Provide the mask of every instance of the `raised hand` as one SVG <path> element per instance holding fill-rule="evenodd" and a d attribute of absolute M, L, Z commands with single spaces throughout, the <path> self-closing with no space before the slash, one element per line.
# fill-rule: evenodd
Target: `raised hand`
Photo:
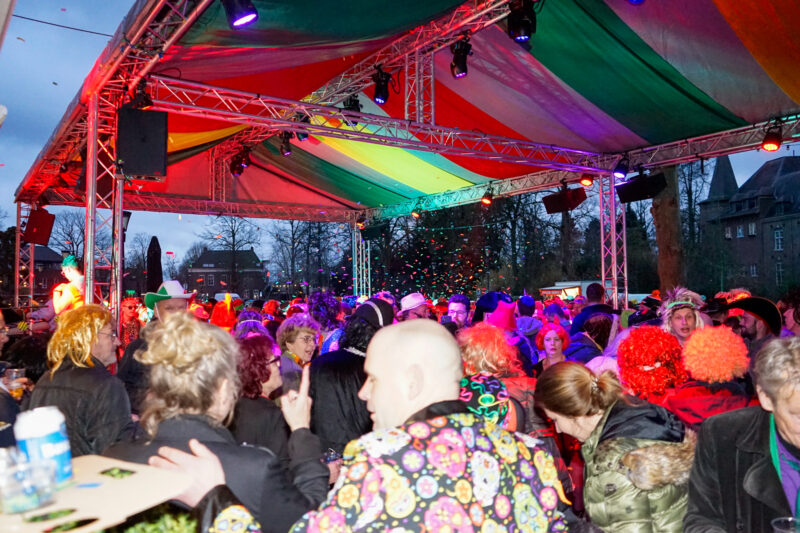
<path fill-rule="evenodd" d="M 287 423 L 292 431 L 297 429 L 310 427 L 310 415 L 312 400 L 309 395 L 310 378 L 309 375 L 309 366 L 307 365 L 303 368 L 300 385 L 298 391 L 291 390 L 281 397 L 281 409 Z"/>

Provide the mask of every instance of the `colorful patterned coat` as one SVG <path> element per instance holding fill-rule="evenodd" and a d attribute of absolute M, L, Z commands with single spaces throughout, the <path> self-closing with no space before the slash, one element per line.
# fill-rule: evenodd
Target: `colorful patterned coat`
<path fill-rule="evenodd" d="M 551 456 L 537 445 L 537 441 L 525 435 L 510 433 L 470 413 L 457 413 L 409 423 L 397 428 L 375 431 L 347 444 L 341 475 L 327 499 L 318 510 L 307 513 L 293 527 L 291 531 L 333 532 L 366 531 L 420 532 L 451 531 L 455 533 L 520 531 L 527 532 L 562 531 L 567 529 L 560 499 L 565 499 Z"/>

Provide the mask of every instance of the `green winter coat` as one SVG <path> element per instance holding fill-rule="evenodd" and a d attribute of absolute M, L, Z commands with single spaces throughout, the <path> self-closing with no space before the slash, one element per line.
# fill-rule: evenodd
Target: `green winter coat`
<path fill-rule="evenodd" d="M 608 409 L 598 425 L 582 446 L 582 453 L 586 464 L 585 473 L 584 504 L 591 521 L 606 532 L 641 533 L 680 532 L 688 501 L 688 479 L 694 454 L 695 437 L 672 413 L 661 407 L 631 398 L 632 405 L 624 401 L 619 401 Z"/>

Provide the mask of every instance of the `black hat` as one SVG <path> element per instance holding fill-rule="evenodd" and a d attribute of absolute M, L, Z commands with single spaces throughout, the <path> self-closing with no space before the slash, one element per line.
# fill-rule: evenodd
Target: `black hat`
<path fill-rule="evenodd" d="M 704 306 L 701 311 L 708 314 L 715 314 L 728 311 L 728 305 L 726 300 L 722 298 L 711 298 L 706 301 Z"/>
<path fill-rule="evenodd" d="M 761 319 L 769 328 L 774 336 L 779 336 L 782 328 L 782 319 L 781 314 L 776 305 L 771 301 L 765 298 L 759 297 L 748 297 L 728 303 L 728 309 L 741 309 L 754 315 Z"/>
<path fill-rule="evenodd" d="M 379 328 L 393 324 L 394 314 L 392 306 L 387 302 L 379 298 L 370 298 L 363 303 L 354 311 L 353 316 L 359 316 L 375 327 Z"/>

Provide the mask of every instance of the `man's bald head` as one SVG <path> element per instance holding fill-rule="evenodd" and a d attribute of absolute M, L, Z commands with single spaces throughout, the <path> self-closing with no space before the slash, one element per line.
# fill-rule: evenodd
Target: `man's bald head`
<path fill-rule="evenodd" d="M 368 346 L 365 367 L 367 379 L 358 396 L 366 401 L 376 429 L 401 425 L 413 414 L 434 402 L 458 399 L 462 367 L 460 351 L 455 339 L 444 327 L 431 320 L 414 320 L 386 327 L 378 331 Z"/>

